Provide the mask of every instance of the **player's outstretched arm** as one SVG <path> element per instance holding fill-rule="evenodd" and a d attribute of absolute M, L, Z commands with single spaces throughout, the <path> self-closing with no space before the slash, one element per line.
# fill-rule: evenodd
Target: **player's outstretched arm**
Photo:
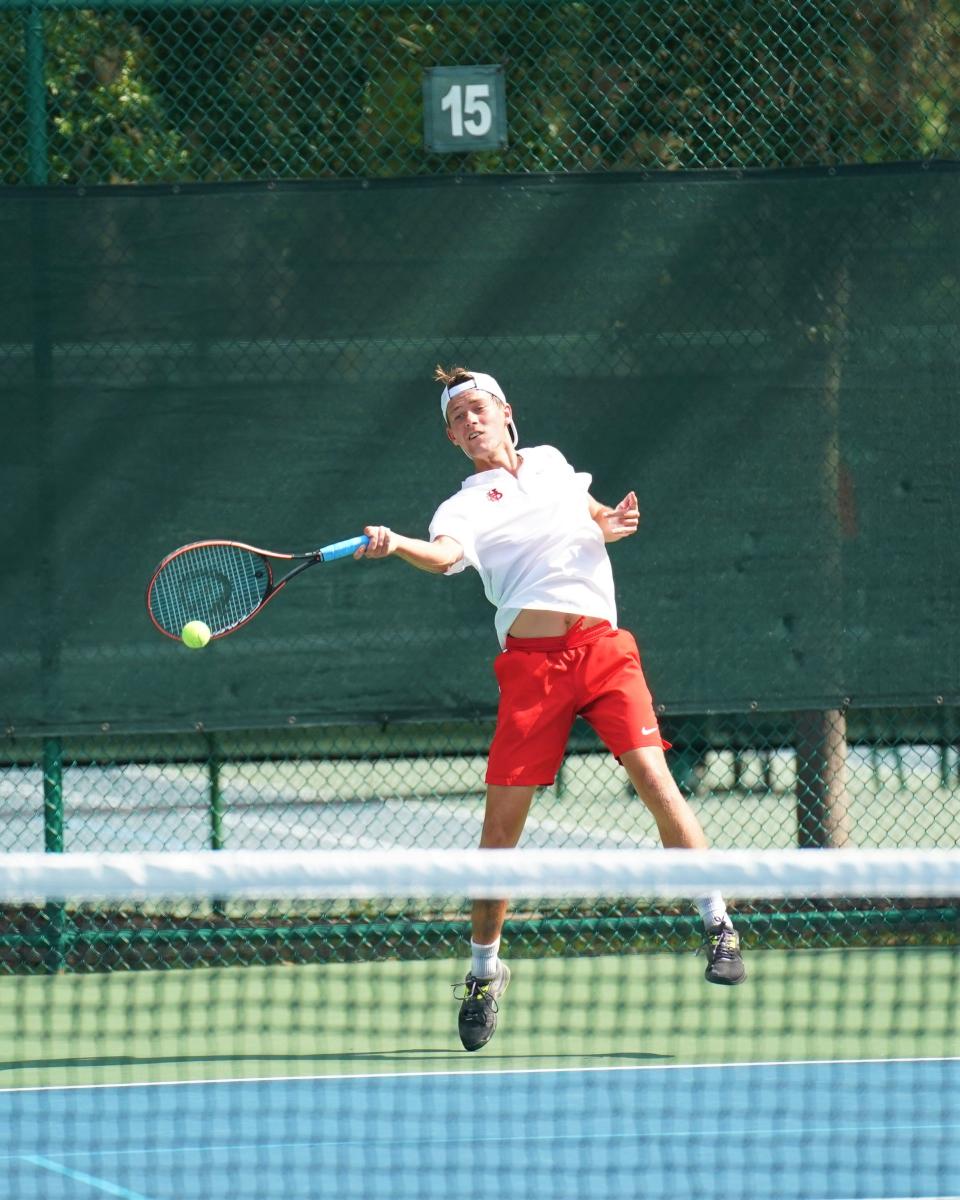
<path fill-rule="evenodd" d="M 637 495 L 631 490 L 614 509 L 601 504 L 592 497 L 588 496 L 591 516 L 601 528 L 605 542 L 612 542 L 636 533 L 639 525 L 639 512 Z"/>
<path fill-rule="evenodd" d="M 354 558 L 380 559 L 395 555 L 421 570 L 441 574 L 460 560 L 463 554 L 461 545 L 452 538 L 442 535 L 430 542 L 401 535 L 384 526 L 366 526 L 363 531 L 370 540 L 368 544 L 355 552 Z"/>

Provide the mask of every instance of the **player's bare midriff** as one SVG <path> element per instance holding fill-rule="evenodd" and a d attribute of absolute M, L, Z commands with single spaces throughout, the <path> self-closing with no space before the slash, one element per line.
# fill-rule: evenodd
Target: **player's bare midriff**
<path fill-rule="evenodd" d="M 549 610 L 526 609 L 521 611 L 508 631 L 510 636 L 521 638 L 525 637 L 530 638 L 563 637 L 575 623 L 582 620 L 582 628 L 588 628 L 602 622 L 605 618 L 574 614 Z"/>

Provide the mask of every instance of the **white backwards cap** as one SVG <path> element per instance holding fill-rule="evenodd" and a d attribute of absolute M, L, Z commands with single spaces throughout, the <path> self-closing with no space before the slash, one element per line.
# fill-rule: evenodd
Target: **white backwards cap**
<path fill-rule="evenodd" d="M 504 404 L 507 403 L 505 394 L 494 377 L 486 373 L 474 372 L 470 377 L 452 386 L 444 386 L 441 395 L 441 411 L 445 422 L 447 409 L 450 401 L 457 396 L 472 391 L 481 391 L 494 397 Z M 517 447 L 519 439 L 516 427 L 511 417 L 508 426 L 513 444 Z"/>
<path fill-rule="evenodd" d="M 504 393 L 497 382 L 491 375 L 483 373 L 474 373 L 470 378 L 452 386 L 444 386 L 441 396 L 441 410 L 445 420 L 447 407 L 450 401 L 457 396 L 474 390 L 483 391 L 499 399 L 502 403 L 506 403 L 506 398 Z"/>

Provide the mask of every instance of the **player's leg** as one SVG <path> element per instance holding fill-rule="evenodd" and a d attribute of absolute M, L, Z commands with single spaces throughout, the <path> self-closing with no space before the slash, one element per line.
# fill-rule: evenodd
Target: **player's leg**
<path fill-rule="evenodd" d="M 621 753 L 619 757 L 636 791 L 655 819 L 663 846 L 670 848 L 705 849 L 708 844 L 699 822 L 674 780 L 661 747 L 646 746 Z M 746 974 L 740 951 L 739 937 L 730 921 L 722 895 L 715 893 L 697 899 L 697 906 L 704 924 L 706 937 L 705 952 L 708 960 L 705 975 L 709 982 L 732 985 L 742 982 Z"/>
<path fill-rule="evenodd" d="M 461 993 L 455 993 L 461 1001 L 458 1019 L 458 1030 L 462 1045 L 469 1051 L 478 1050 L 488 1042 L 496 1030 L 499 1001 L 510 983 L 510 968 L 499 957 L 501 937 L 508 901 L 504 898 L 484 898 L 473 901 L 471 915 L 471 965 Z M 480 848 L 503 849 L 515 847 L 522 832 L 537 785 L 506 785 L 488 784 L 484 820 Z"/>
<path fill-rule="evenodd" d="M 510 981 L 509 966 L 499 958 L 501 935 L 508 904 L 506 898 L 475 899 L 471 913 L 471 965 L 464 984 L 458 1022 L 459 1035 L 465 1050 L 477 1050 L 487 1043 L 495 1032 L 498 1004 Z M 480 844 L 481 848 L 513 848 L 519 841 L 536 787 L 488 785 L 484 821 Z"/>
<path fill-rule="evenodd" d="M 708 844 L 698 819 L 677 786 L 667 764 L 664 752 L 670 745 L 662 741 L 651 695 L 645 681 L 635 640 L 627 631 L 621 630 L 597 643 L 584 669 L 583 687 L 590 699 L 581 712 L 625 768 L 637 792 L 654 817 L 663 846 L 671 848 L 706 849 Z M 712 983 L 737 984 L 745 978 L 738 937 L 727 914 L 723 898 L 717 893 L 697 899 L 697 906 L 705 927 L 707 960 L 706 977 Z"/>
<path fill-rule="evenodd" d="M 487 796 L 480 846 L 489 849 L 515 847 L 520 839 L 536 788 L 554 782 L 575 714 L 574 694 L 563 686 L 562 671 L 558 678 L 548 653 L 514 649 L 500 656 L 495 665 L 500 691 L 497 726 L 490 749 L 486 776 Z M 472 905 L 471 965 L 464 984 L 458 1023 L 462 1045 L 468 1050 L 477 1050 L 488 1042 L 496 1030 L 498 1003 L 511 979 L 508 966 L 499 958 L 500 938 L 508 903 L 505 898 L 477 899 Z"/>
<path fill-rule="evenodd" d="M 520 839 L 536 788 L 535 786 L 507 786 L 490 784 L 487 788 L 486 804 L 480 843 L 480 848 L 514 848 Z M 476 900 L 471 908 L 472 944 L 488 945 L 499 940 L 507 908 L 507 899 Z M 483 979 L 482 972 L 475 972 Z"/>
<path fill-rule="evenodd" d="M 623 752 L 618 756 L 637 792 L 656 822 L 662 846 L 670 848 L 706 849 L 708 844 L 699 821 L 676 784 L 661 746 L 644 746 Z"/>

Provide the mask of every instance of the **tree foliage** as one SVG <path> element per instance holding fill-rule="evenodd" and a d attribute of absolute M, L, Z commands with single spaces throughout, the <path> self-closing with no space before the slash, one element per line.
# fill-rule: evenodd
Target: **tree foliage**
<path fill-rule="evenodd" d="M 447 4 L 437 7 L 319 7 L 71 9 L 45 5 L 43 19 L 46 152 L 51 183 L 244 180 L 433 174 L 454 171 L 522 172 L 764 166 L 883 161 L 955 155 L 960 141 L 960 0 L 888 0 L 876 3 L 709 3 L 705 0 L 598 3 Z M 426 66 L 500 62 L 506 70 L 510 143 L 502 153 L 433 156 L 423 148 L 421 85 Z M 0 11 L 0 178 L 9 183 L 27 182 L 27 77 L 23 10 Z"/>

